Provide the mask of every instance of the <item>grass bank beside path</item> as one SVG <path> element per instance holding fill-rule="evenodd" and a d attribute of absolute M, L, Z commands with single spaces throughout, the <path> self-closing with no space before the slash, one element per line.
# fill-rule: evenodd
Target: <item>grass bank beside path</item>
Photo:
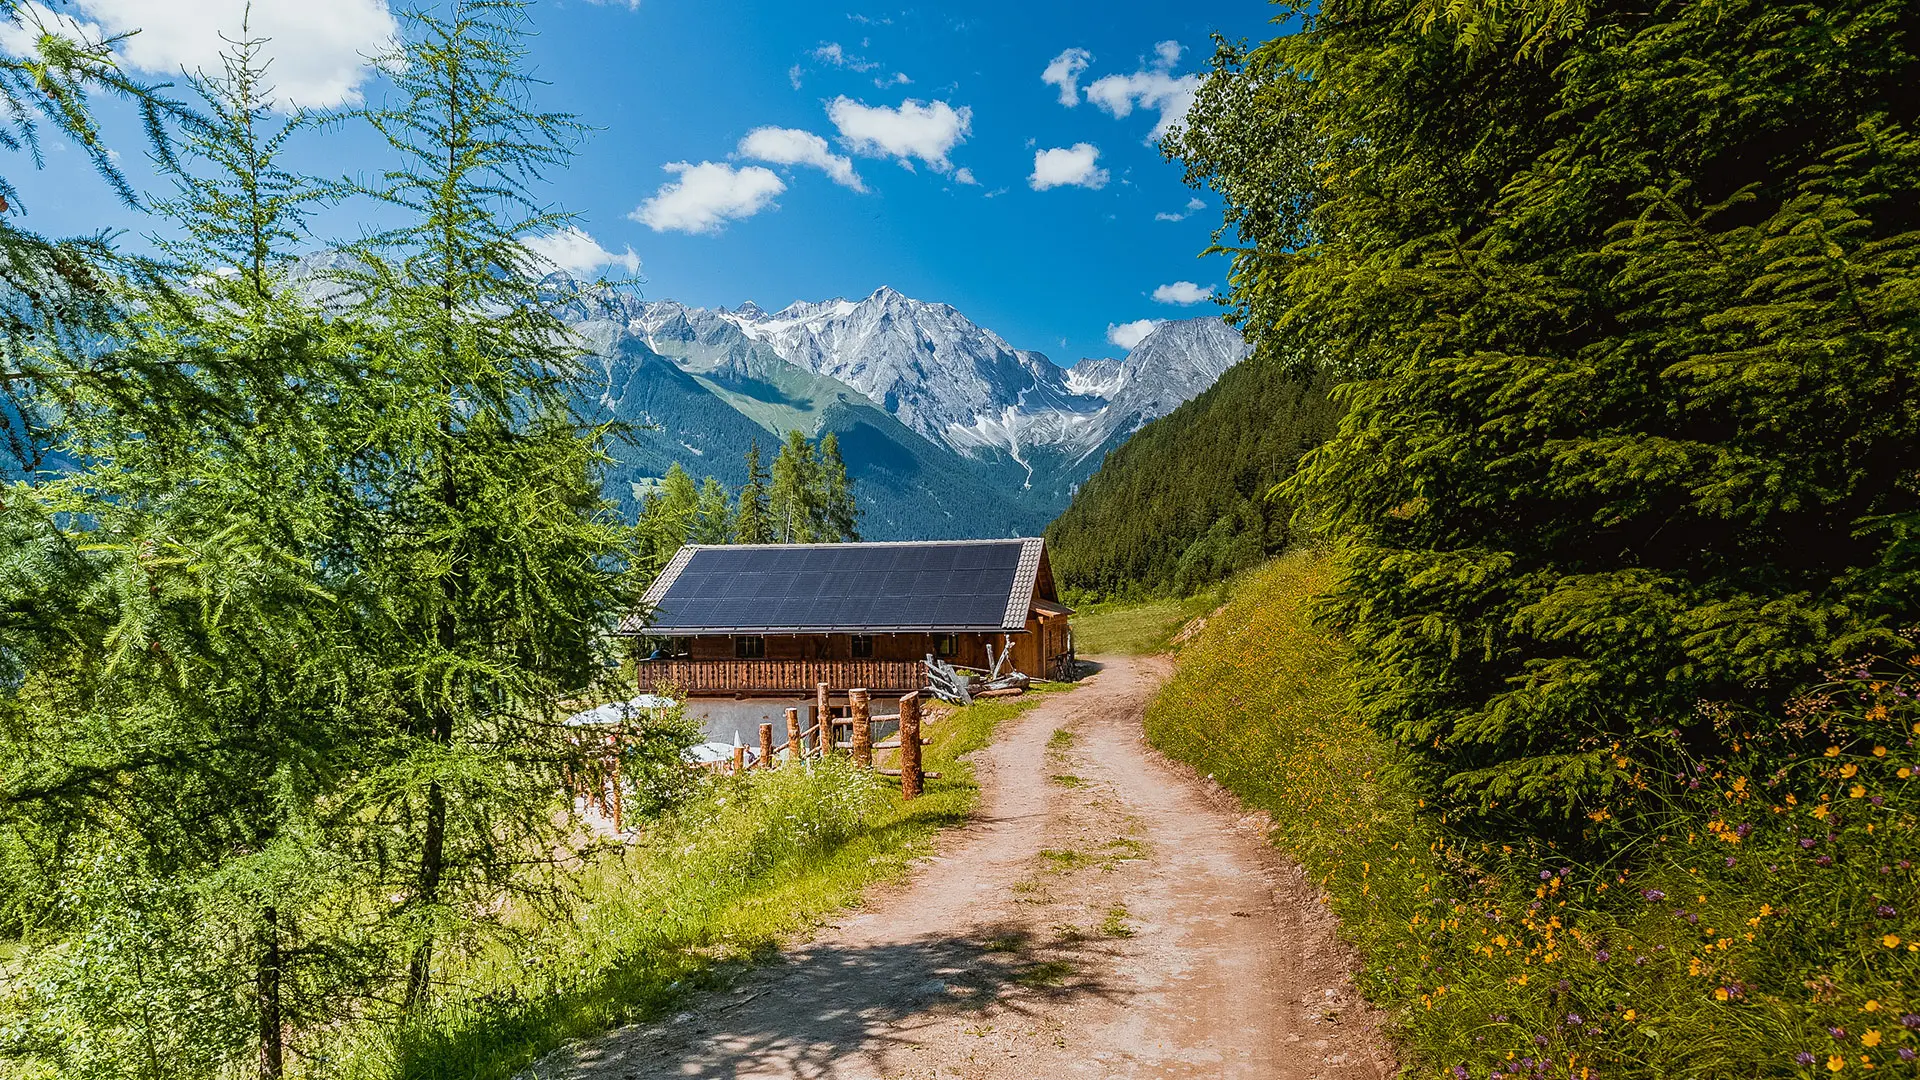
<path fill-rule="evenodd" d="M 808 768 L 789 767 L 714 780 L 710 788 L 648 833 L 642 843 L 603 858 L 583 878 L 584 904 L 567 919 L 520 919 L 516 942 L 491 944 L 468 958 L 460 997 L 440 1004 L 421 1023 L 362 1042 L 332 1074 L 363 1080 L 506 1080 L 559 1046 L 631 1022 L 661 1016 L 692 991 L 720 986 L 750 965 L 770 958 L 784 941 L 859 901 L 864 888 L 901 874 L 929 850 L 938 831 L 966 821 L 979 792 L 965 755 L 986 746 L 998 725 L 1037 704 L 1032 695 L 944 711 L 925 727 L 924 766 L 942 774 L 919 800 L 902 802 L 897 782 L 856 769 L 841 756 Z M 1058 691 L 1061 685 L 1041 683 L 1039 693 Z"/>
<path fill-rule="evenodd" d="M 1914 733 L 1920 733 L 1920 678 L 1861 673 L 1777 727 L 1808 745 L 1799 762 L 1763 772 L 1732 762 L 1685 762 L 1667 773 L 1617 752 L 1627 798 L 1588 816 L 1605 862 L 1576 860 L 1520 825 L 1448 818 L 1431 807 L 1406 751 L 1358 721 L 1353 705 L 1355 670 L 1342 642 L 1309 621 L 1309 600 L 1328 585 L 1329 567 L 1316 555 L 1295 553 L 1238 578 L 1227 606 L 1178 655 L 1178 669 L 1146 712 L 1148 738 L 1273 816 L 1273 841 L 1308 870 L 1362 956 L 1361 989 L 1387 1012 L 1411 1077 L 1487 1078 L 1915 1076 L 1920 1047 L 1920 888 Z"/>
<path fill-rule="evenodd" d="M 1177 632 L 1194 618 L 1208 614 L 1225 601 L 1225 588 L 1215 588 L 1188 598 L 1155 600 L 1140 603 L 1110 602 L 1093 603 L 1078 607 L 1072 621 L 1076 652 L 1082 655 L 1146 655 L 1166 651 Z"/>

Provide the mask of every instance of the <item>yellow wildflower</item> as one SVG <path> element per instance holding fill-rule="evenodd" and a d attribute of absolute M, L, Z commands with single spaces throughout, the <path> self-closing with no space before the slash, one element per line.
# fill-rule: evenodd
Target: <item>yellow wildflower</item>
<path fill-rule="evenodd" d="M 1881 1041 L 1881 1033 L 1876 1029 L 1865 1032 L 1861 1037 L 1862 1044 L 1868 1047 L 1874 1047 L 1879 1045 Z"/>
<path fill-rule="evenodd" d="M 1830 1056 L 1827 1063 L 1828 1069 L 1833 1072 L 1839 1072 L 1843 1070 L 1845 1066 L 1845 1059 L 1840 1055 L 1836 1054 Z"/>
<path fill-rule="evenodd" d="M 1866 790 L 1863 785 L 1855 784 L 1849 790 L 1849 797 L 1857 799 L 1864 797 Z"/>
<path fill-rule="evenodd" d="M 1856 765 L 1849 763 L 1841 768 L 1840 775 L 1844 778 L 1852 778 L 1859 771 Z"/>
<path fill-rule="evenodd" d="M 1892 933 L 1888 933 L 1883 937 L 1882 942 L 1885 947 L 1890 948 L 1895 948 L 1902 942 L 1898 935 Z"/>

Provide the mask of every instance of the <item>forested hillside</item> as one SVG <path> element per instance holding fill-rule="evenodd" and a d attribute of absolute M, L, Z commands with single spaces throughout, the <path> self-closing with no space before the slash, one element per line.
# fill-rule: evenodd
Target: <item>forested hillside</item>
<path fill-rule="evenodd" d="M 1248 567 L 1285 547 L 1293 534 L 1289 523 L 1292 503 L 1269 498 L 1270 488 L 1290 475 L 1303 453 L 1327 439 L 1337 422 L 1338 408 L 1327 398 L 1327 377 L 1293 372 L 1278 361 L 1255 358 L 1227 371 L 1213 387 L 1164 417 L 1146 424 L 1127 442 L 1110 453 L 1047 532 L 1053 568 L 1064 588 L 1085 599 L 1187 593 Z"/>

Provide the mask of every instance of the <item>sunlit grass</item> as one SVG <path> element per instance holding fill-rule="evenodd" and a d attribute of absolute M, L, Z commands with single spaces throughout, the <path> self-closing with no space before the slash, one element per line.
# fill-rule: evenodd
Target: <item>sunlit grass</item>
<path fill-rule="evenodd" d="M 722 985 L 737 972 L 772 955 L 784 940 L 857 903 L 866 886 L 898 875 L 927 853 L 938 830 L 967 820 L 979 793 L 966 755 L 986 745 L 998 725 L 1036 705 L 1037 694 L 947 711 L 925 725 L 924 766 L 941 773 L 913 803 L 902 802 L 897 783 L 854 768 L 844 760 L 718 779 L 704 795 L 649 833 L 643 842 L 599 862 L 581 880 L 582 902 L 574 920 L 524 926 L 524 939 L 470 957 L 461 994 L 409 1028 L 369 1035 L 347 1054 L 336 1074 L 363 1080 L 506 1080 L 558 1046 L 623 1024 L 659 1016 L 693 990 Z"/>
<path fill-rule="evenodd" d="M 1143 655 L 1164 651 L 1181 628 L 1193 619 L 1212 612 L 1224 599 L 1224 590 L 1211 590 L 1192 597 L 1136 603 L 1111 602 L 1087 605 L 1078 609 L 1072 619 L 1076 652 L 1081 655 Z"/>

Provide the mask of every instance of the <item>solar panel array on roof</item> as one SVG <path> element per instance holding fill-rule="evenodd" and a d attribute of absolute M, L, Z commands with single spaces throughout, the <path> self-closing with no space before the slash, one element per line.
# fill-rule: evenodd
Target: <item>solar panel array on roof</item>
<path fill-rule="evenodd" d="M 1038 541 L 1007 540 L 983 542 L 697 547 L 674 574 L 649 593 L 653 616 L 643 632 L 665 636 L 735 633 L 1002 630 L 1025 546 Z"/>

